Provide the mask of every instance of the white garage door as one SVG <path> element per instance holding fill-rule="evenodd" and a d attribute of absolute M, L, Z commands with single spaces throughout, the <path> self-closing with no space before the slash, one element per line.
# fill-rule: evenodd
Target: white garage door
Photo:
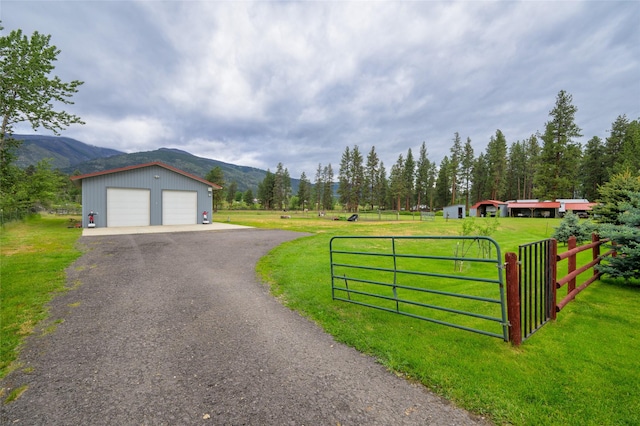
<path fill-rule="evenodd" d="M 146 189 L 107 188 L 107 227 L 134 226 L 150 226 L 150 190 Z"/>
<path fill-rule="evenodd" d="M 162 193 L 162 221 L 163 225 L 174 225 L 197 224 L 197 192 L 193 191 L 184 191 L 164 190 Z"/>

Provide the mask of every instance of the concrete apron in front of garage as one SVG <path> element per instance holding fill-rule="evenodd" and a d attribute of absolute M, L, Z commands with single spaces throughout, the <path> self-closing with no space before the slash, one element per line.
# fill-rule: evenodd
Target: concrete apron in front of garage
<path fill-rule="evenodd" d="M 221 230 L 244 229 L 248 229 L 252 227 L 246 226 L 229 224 L 225 223 L 214 222 L 210 224 L 179 225 L 145 226 L 117 227 L 87 228 L 83 228 L 83 236 L 96 236 L 117 235 L 138 234 L 161 233 L 184 232 L 209 231 Z"/>

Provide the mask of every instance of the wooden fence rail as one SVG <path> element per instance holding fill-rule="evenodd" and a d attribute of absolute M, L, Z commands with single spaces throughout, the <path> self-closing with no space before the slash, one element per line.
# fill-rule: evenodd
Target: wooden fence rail
<path fill-rule="evenodd" d="M 601 239 L 593 233 L 591 243 L 577 247 L 576 237 L 571 236 L 568 242 L 568 250 L 562 254 L 557 253 L 557 240 L 550 239 L 550 249 L 548 253 L 540 252 L 542 256 L 549 257 L 544 259 L 534 259 L 534 261 L 547 265 L 550 270 L 551 279 L 547 281 L 543 280 L 533 287 L 521 286 L 519 278 L 523 268 L 529 267 L 514 253 L 505 253 L 505 273 L 507 304 L 507 311 L 509 323 L 509 339 L 516 347 L 523 342 L 522 319 L 527 313 L 522 311 L 526 304 L 521 303 L 532 295 L 523 294 L 530 291 L 550 295 L 548 309 L 545 310 L 551 320 L 555 320 L 558 313 L 582 291 L 599 278 L 601 274 L 595 267 L 606 257 L 617 255 L 614 248 L 601 255 L 600 248 L 608 239 Z M 592 249 L 591 261 L 581 266 L 577 266 L 577 254 Z M 567 259 L 567 275 L 558 278 L 558 264 Z M 592 268 L 593 274 L 577 287 L 576 281 L 579 276 Z M 567 295 L 557 302 L 557 290 L 565 285 L 567 285 Z"/>

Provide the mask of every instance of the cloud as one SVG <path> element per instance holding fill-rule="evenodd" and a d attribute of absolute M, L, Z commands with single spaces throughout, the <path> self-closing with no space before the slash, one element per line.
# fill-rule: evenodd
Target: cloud
<path fill-rule="evenodd" d="M 65 135 L 117 149 L 151 149 L 168 146 L 227 162 L 273 170 L 281 161 L 295 178 L 303 172 L 312 177 L 318 164 L 332 164 L 336 172 L 344 147 L 358 145 L 363 153 L 374 147 L 388 168 L 410 148 L 416 153 L 424 140 L 431 158 L 438 163 L 449 152 L 454 131 L 471 138 L 477 156 L 498 128 L 504 132 L 509 143 L 526 138 L 543 128 L 559 90 L 571 92 L 578 110 L 576 118 L 587 139 L 596 134 L 603 138 L 618 114 L 640 117 L 640 29 L 640 4 L 636 2 L 484 2 L 211 2 L 207 1 L 37 2 L 2 2 L 3 23 L 7 29 L 18 27 L 49 33 L 62 51 L 56 70 L 65 79 L 85 80 L 72 111 L 88 122 L 83 128 L 71 128 Z"/>

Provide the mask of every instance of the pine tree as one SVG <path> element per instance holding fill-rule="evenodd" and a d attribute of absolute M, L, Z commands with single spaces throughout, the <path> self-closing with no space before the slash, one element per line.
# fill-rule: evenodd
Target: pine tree
<path fill-rule="evenodd" d="M 621 277 L 628 281 L 632 279 L 640 279 L 640 191 L 627 192 L 628 202 L 616 205 L 613 210 L 618 209 L 622 211 L 616 219 L 617 225 L 608 224 L 601 227 L 600 232 L 601 237 L 610 239 L 609 247 L 615 247 L 617 256 L 613 257 L 607 257 L 603 263 L 597 266 L 598 270 L 612 277 Z"/>
<path fill-rule="evenodd" d="M 458 132 L 455 132 L 452 146 L 450 150 L 451 156 L 449 159 L 449 165 L 448 170 L 450 174 L 449 178 L 451 186 L 451 204 L 456 204 L 458 195 L 457 189 L 458 187 L 458 176 L 460 168 L 460 163 L 462 159 L 463 153 L 461 139 Z"/>
<path fill-rule="evenodd" d="M 304 171 L 303 171 L 300 177 L 300 179 L 297 196 L 300 203 L 301 203 L 303 212 L 309 207 L 309 203 L 311 199 L 311 185 Z"/>
<path fill-rule="evenodd" d="M 495 136 L 491 137 L 486 149 L 486 157 L 488 170 L 490 174 L 489 182 L 490 195 L 490 199 L 497 200 L 503 198 L 506 186 L 507 162 L 507 145 L 506 140 L 502 132 L 498 129 Z"/>
<path fill-rule="evenodd" d="M 468 137 L 463 149 L 463 155 L 461 163 L 461 183 L 464 187 L 464 192 L 466 209 L 468 210 L 470 205 L 470 193 L 474 160 L 474 152 L 473 148 L 471 144 L 471 139 Z"/>
<path fill-rule="evenodd" d="M 401 209 L 401 203 L 402 199 L 405 194 L 405 180 L 404 167 L 405 163 L 403 155 L 400 154 L 396 162 L 391 169 L 389 183 L 389 194 L 391 198 L 391 203 L 399 212 Z"/>
<path fill-rule="evenodd" d="M 216 166 L 207 173 L 205 179 L 210 182 L 218 185 L 223 188 L 225 187 L 224 174 L 222 169 L 220 166 Z M 223 199 L 222 193 L 224 189 L 221 191 L 213 191 L 213 197 L 212 201 L 214 209 L 217 210 Z"/>
<path fill-rule="evenodd" d="M 375 150 L 375 146 L 373 146 L 368 154 L 367 159 L 364 176 L 365 180 L 364 189 L 363 202 L 366 209 L 367 203 L 373 210 L 374 204 L 379 203 L 380 196 L 379 195 L 379 168 L 380 164 L 378 156 Z"/>
<path fill-rule="evenodd" d="M 599 137 L 595 136 L 587 142 L 580 169 L 581 190 L 584 197 L 590 200 L 595 200 L 598 192 L 598 187 L 605 183 L 607 176 L 607 171 L 604 159 L 604 155 L 605 149 L 604 145 Z"/>
<path fill-rule="evenodd" d="M 421 146 L 416 171 L 416 182 L 415 189 L 417 200 L 417 205 L 420 210 L 422 205 L 427 204 L 429 199 L 429 189 L 430 177 L 431 163 L 427 156 L 426 142 L 423 142 Z"/>
<path fill-rule="evenodd" d="M 616 173 L 623 171 L 621 164 L 623 161 L 623 151 L 625 142 L 625 138 L 629 121 L 626 115 L 619 115 L 612 124 L 609 133 L 610 133 L 605 142 L 603 158 L 604 166 L 607 171 L 607 178 L 608 178 Z"/>
<path fill-rule="evenodd" d="M 435 205 L 441 208 L 447 206 L 451 199 L 451 171 L 449 156 L 445 156 L 441 162 L 438 170 L 438 174 L 435 186 Z"/>
<path fill-rule="evenodd" d="M 258 186 L 258 198 L 260 203 L 265 210 L 269 210 L 274 208 L 274 198 L 275 176 L 268 168 L 265 177 L 262 182 Z"/>
<path fill-rule="evenodd" d="M 485 154 L 483 153 L 478 156 L 474 163 L 473 172 L 473 182 L 472 189 L 473 197 L 476 202 L 489 198 L 489 190 L 490 186 L 489 183 L 490 173 Z"/>
<path fill-rule="evenodd" d="M 377 202 L 379 209 L 386 209 L 388 205 L 386 200 L 388 196 L 389 190 L 389 185 L 388 180 L 386 174 L 386 170 L 382 161 L 381 160 L 379 169 L 377 190 L 378 198 Z"/>
<path fill-rule="evenodd" d="M 633 206 L 631 195 L 640 191 L 640 171 L 636 170 L 633 174 L 630 170 L 615 175 L 606 183 L 599 187 L 599 198 L 596 200 L 599 204 L 593 207 L 592 212 L 598 219 L 599 222 L 620 225 L 620 217 L 628 208 L 630 204 Z"/>
<path fill-rule="evenodd" d="M 330 163 L 323 169 L 322 177 L 323 185 L 322 205 L 324 210 L 333 210 L 334 199 L 333 194 L 333 183 L 334 175 L 332 167 Z"/>
<path fill-rule="evenodd" d="M 410 211 L 413 204 L 414 195 L 415 187 L 415 163 L 411 149 L 409 147 L 407 154 L 404 164 L 403 173 L 404 188 L 405 210 Z"/>
<path fill-rule="evenodd" d="M 572 103 L 572 96 L 563 90 L 558 94 L 554 108 L 549 113 L 551 120 L 546 123 L 544 135 L 542 135 L 543 145 L 540 159 L 541 161 L 535 179 L 536 195 L 542 199 L 572 198 L 575 192 L 577 173 L 580 158 L 581 148 L 573 139 L 582 136 L 581 130 L 575 122 L 575 116 L 577 109 Z"/>

